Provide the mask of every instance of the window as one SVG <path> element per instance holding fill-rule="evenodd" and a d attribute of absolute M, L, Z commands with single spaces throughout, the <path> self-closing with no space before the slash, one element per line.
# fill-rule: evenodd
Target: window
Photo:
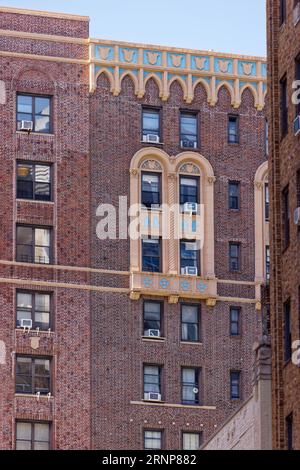
<path fill-rule="evenodd" d="M 144 368 L 144 395 L 146 400 L 146 394 L 151 393 L 161 394 L 161 366 L 145 365 Z"/>
<path fill-rule="evenodd" d="M 156 207 L 157 209 L 161 203 L 160 191 L 161 192 L 160 174 L 156 173 L 142 173 L 142 204 L 148 208 Z"/>
<path fill-rule="evenodd" d="M 290 242 L 290 213 L 289 192 L 289 187 L 288 187 L 286 188 L 285 188 L 282 194 L 283 204 L 283 213 L 284 233 L 284 249 L 285 249 L 289 246 Z"/>
<path fill-rule="evenodd" d="M 160 333 L 157 336 L 161 336 L 162 330 L 162 316 L 161 312 L 162 308 L 162 303 L 158 302 L 148 301 L 144 301 L 144 336 L 156 336 L 155 334 L 150 334 L 151 331 Z"/>
<path fill-rule="evenodd" d="M 200 401 L 199 384 L 199 368 L 182 368 L 182 403 L 186 405 L 199 405 Z"/>
<path fill-rule="evenodd" d="M 267 182 L 265 185 L 265 221 L 269 222 L 270 210 L 270 201 L 269 190 L 269 186 Z"/>
<path fill-rule="evenodd" d="M 143 266 L 142 268 L 144 272 L 161 272 L 161 239 L 152 239 L 142 239 L 142 260 Z"/>
<path fill-rule="evenodd" d="M 285 324 L 285 361 L 288 362 L 291 360 L 292 354 L 292 344 L 291 313 L 291 303 L 290 299 L 285 302 L 284 306 Z"/>
<path fill-rule="evenodd" d="M 181 147 L 194 149 L 198 147 L 198 117 L 196 114 L 181 112 L 180 115 L 180 135 Z"/>
<path fill-rule="evenodd" d="M 199 203 L 199 178 L 187 177 L 180 177 L 180 203 L 182 206 L 187 203 Z"/>
<path fill-rule="evenodd" d="M 28 320 L 32 320 L 32 328 L 35 329 L 39 328 L 39 329 L 44 331 L 50 329 L 50 294 L 42 293 L 38 292 L 34 293 L 23 291 L 17 291 L 17 327 L 21 327 L 21 320 L 24 319 Z"/>
<path fill-rule="evenodd" d="M 265 123 L 265 147 L 266 155 L 269 155 L 269 127 L 268 120 L 266 120 Z"/>
<path fill-rule="evenodd" d="M 48 165 L 25 163 L 22 163 L 18 162 L 17 165 L 17 198 L 21 199 L 25 199 L 47 201 L 51 201 L 51 167 Z"/>
<path fill-rule="evenodd" d="M 298 81 L 300 80 L 300 56 L 299 54 L 295 60 L 295 80 Z M 296 116 L 298 116 L 300 113 L 300 103 L 297 103 L 295 107 Z M 297 3 L 299 3 L 298 1 Z"/>
<path fill-rule="evenodd" d="M 235 272 L 237 272 L 241 270 L 241 262 L 240 257 L 241 257 L 240 253 L 241 251 L 241 247 L 239 243 L 230 243 L 229 247 L 230 265 L 230 271 Z"/>
<path fill-rule="evenodd" d="M 237 116 L 229 116 L 228 121 L 228 142 L 232 144 L 233 143 L 239 143 L 239 117 Z"/>
<path fill-rule="evenodd" d="M 46 96 L 37 96 L 22 94 L 17 94 L 17 129 L 20 130 L 22 120 L 29 121 L 33 121 L 33 132 L 42 133 L 51 133 L 51 98 Z"/>
<path fill-rule="evenodd" d="M 240 210 L 240 183 L 238 182 L 229 182 L 229 209 L 237 211 Z"/>
<path fill-rule="evenodd" d="M 280 82 L 281 107 L 281 130 L 282 138 L 287 135 L 288 129 L 288 109 L 287 80 L 286 75 Z"/>
<path fill-rule="evenodd" d="M 156 142 L 151 140 L 147 140 L 147 136 L 157 136 L 159 142 L 161 133 L 160 130 L 160 111 L 159 109 L 151 108 L 143 108 L 142 117 L 143 137 L 143 141 L 152 142 Z"/>
<path fill-rule="evenodd" d="M 200 342 L 200 313 L 199 315 L 200 306 L 196 305 L 181 305 L 181 321 L 182 319 L 181 328 L 181 337 L 182 341 L 187 342 Z"/>
<path fill-rule="evenodd" d="M 286 424 L 287 442 L 287 449 L 288 451 L 292 451 L 294 450 L 293 445 L 293 414 L 290 414 L 286 419 Z"/>
<path fill-rule="evenodd" d="M 186 274 L 186 268 L 195 268 L 195 275 L 200 275 L 200 255 L 198 247 L 198 243 L 194 241 L 180 241 L 180 256 L 181 270 L 181 274 Z"/>
<path fill-rule="evenodd" d="M 240 321 L 240 308 L 235 307 L 231 307 L 230 310 L 230 332 L 231 336 L 238 336 L 241 334 Z"/>
<path fill-rule="evenodd" d="M 285 24 L 286 18 L 286 0 L 280 0 L 280 27 L 284 22 Z"/>
<path fill-rule="evenodd" d="M 183 432 L 182 435 L 183 450 L 191 451 L 195 451 L 200 449 L 201 441 L 201 434 L 197 433 Z"/>
<path fill-rule="evenodd" d="M 50 229 L 46 228 L 41 228 L 19 225 L 21 226 L 17 226 L 17 261 L 22 262 L 34 263 L 43 264 L 50 264 L 50 249 L 51 233 Z"/>
<path fill-rule="evenodd" d="M 297 200 L 297 207 L 300 207 L 300 168 L 297 172 L 296 179 L 296 184 L 297 196 L 296 194 Z"/>
<path fill-rule="evenodd" d="M 240 400 L 241 398 L 241 373 L 238 371 L 232 371 L 230 374 L 230 381 L 231 395 L 231 399 L 234 400 Z"/>
<path fill-rule="evenodd" d="M 16 393 L 27 394 L 34 394 L 39 393 L 43 395 L 47 395 L 50 391 L 50 359 L 38 358 L 24 357 L 18 356 L 16 360 Z"/>
<path fill-rule="evenodd" d="M 144 431 L 144 449 L 147 450 L 158 450 L 162 449 L 162 431 L 153 431 L 148 430 Z"/>
<path fill-rule="evenodd" d="M 51 450 L 51 444 L 50 435 L 51 427 L 50 423 L 28 422 L 24 422 L 18 421 L 16 424 L 16 450 Z"/>
<path fill-rule="evenodd" d="M 266 246 L 266 269 L 265 267 L 266 271 L 266 280 L 269 281 L 270 279 L 270 246 Z"/>

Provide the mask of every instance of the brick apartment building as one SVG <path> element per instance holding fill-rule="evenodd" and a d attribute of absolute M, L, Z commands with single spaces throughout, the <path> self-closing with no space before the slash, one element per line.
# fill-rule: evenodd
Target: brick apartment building
<path fill-rule="evenodd" d="M 300 283 L 299 228 L 300 186 L 300 168 L 298 124 L 299 106 L 294 104 L 292 100 L 294 80 L 300 80 L 300 1 L 285 1 L 273 0 L 267 2 L 270 106 L 269 111 L 270 146 L 270 177 L 271 219 L 270 223 L 272 252 L 271 301 L 271 325 L 273 356 L 273 443 L 274 449 L 300 449 L 300 369 L 295 365 L 296 343 L 300 337 L 299 313 L 300 309 Z"/>
<path fill-rule="evenodd" d="M 0 153 L 1 157 L 0 214 L 0 449 L 194 449 L 199 448 L 252 393 L 253 345 L 263 333 L 262 289 L 269 274 L 269 214 L 266 125 L 264 102 L 266 90 L 266 62 L 261 58 L 89 39 L 89 23 L 87 17 L 0 8 Z M 119 206 L 119 196 L 128 196 L 128 204 L 144 203 L 143 220 L 158 227 L 157 238 L 148 239 L 142 223 L 142 240 L 100 240 L 97 234 L 100 204 Z M 177 203 L 184 209 L 205 204 L 204 246 L 200 253 L 192 242 L 161 239 L 161 203 Z"/>

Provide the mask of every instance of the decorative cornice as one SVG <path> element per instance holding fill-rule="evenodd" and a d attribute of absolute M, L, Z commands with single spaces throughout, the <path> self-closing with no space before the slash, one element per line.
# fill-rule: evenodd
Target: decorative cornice
<path fill-rule="evenodd" d="M 90 39 L 90 55 L 91 93 L 96 89 L 98 76 L 104 73 L 109 79 L 112 93 L 116 96 L 120 95 L 122 79 L 126 76 L 130 76 L 134 84 L 136 96 L 140 98 L 144 96 L 147 82 L 151 77 L 158 84 L 160 97 L 164 101 L 168 100 L 172 83 L 176 81 L 181 85 L 185 101 L 190 104 L 194 98 L 194 92 L 197 85 L 201 84 L 206 90 L 208 103 L 213 106 L 218 102 L 218 93 L 221 87 L 225 86 L 230 94 L 233 108 L 239 108 L 244 90 L 248 88 L 252 92 L 256 108 L 261 111 L 264 107 L 264 102 L 267 86 L 267 72 L 266 59 L 259 57 L 227 54 L 186 49 L 167 48 L 160 46 Z"/>
<path fill-rule="evenodd" d="M 37 16 L 47 17 L 59 19 L 66 19 L 76 21 L 85 21 L 89 22 L 90 20 L 89 16 L 84 16 L 54 12 L 34 10 L 27 9 L 23 9 L 7 7 L 0 7 L 0 13 L 6 13 L 26 15 Z"/>

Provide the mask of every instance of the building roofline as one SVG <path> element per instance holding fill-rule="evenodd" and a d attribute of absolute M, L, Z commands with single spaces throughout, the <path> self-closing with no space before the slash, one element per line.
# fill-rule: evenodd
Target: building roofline
<path fill-rule="evenodd" d="M 127 47 L 132 47 L 146 49 L 155 49 L 158 51 L 170 51 L 178 53 L 187 53 L 201 55 L 207 55 L 214 56 L 220 58 L 220 57 L 237 59 L 241 59 L 255 61 L 261 61 L 266 62 L 267 58 L 260 56 L 254 56 L 239 54 L 221 52 L 210 50 L 202 50 L 186 48 L 182 48 L 173 46 L 168 46 L 143 43 L 130 42 L 115 40 L 96 38 L 90 38 L 89 41 L 97 45 L 97 43 L 101 44 L 116 45 Z"/>
<path fill-rule="evenodd" d="M 91 19 L 87 16 L 83 16 L 79 15 L 54 12 L 35 10 L 6 7 L 0 6 L 0 12 L 4 13 L 8 13 L 26 15 L 40 16 L 61 19 L 66 19 L 76 21 L 85 21 L 89 22 Z"/>

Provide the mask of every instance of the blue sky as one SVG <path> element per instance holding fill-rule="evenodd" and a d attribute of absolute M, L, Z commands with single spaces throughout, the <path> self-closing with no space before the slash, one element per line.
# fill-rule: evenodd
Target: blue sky
<path fill-rule="evenodd" d="M 70 1 L 46 0 L 29 0 L 25 1 L 5 0 L 0 6 L 14 7 L 71 13 L 90 16 L 91 20 L 90 27 L 91 36 L 95 38 L 110 39 L 187 48 L 206 50 L 211 49 L 216 51 L 252 55 L 266 55 L 265 0 L 146 0 L 93 0 L 75 0 Z"/>

